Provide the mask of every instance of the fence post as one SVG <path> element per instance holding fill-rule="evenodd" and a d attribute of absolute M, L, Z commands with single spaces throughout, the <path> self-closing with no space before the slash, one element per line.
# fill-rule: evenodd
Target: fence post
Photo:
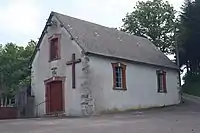
<path fill-rule="evenodd" d="M 0 107 L 4 106 L 3 105 L 3 100 L 0 96 Z"/>

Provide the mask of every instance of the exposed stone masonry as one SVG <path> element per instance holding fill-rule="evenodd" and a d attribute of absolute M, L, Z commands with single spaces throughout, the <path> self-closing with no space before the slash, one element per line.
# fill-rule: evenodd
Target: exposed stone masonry
<path fill-rule="evenodd" d="M 89 89 L 90 81 L 90 71 L 89 67 L 90 67 L 88 63 L 89 63 L 89 58 L 86 56 L 84 56 L 82 62 L 82 73 L 83 77 L 82 75 L 83 80 L 82 80 L 83 82 L 81 84 L 81 102 L 82 112 L 85 116 L 89 116 L 93 114 L 94 112 L 95 107 L 94 106 L 94 98 L 92 97 L 92 93 L 90 87 Z"/>

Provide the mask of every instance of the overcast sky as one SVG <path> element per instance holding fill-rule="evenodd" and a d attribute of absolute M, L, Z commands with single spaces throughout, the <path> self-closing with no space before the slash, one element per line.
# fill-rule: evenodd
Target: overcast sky
<path fill-rule="evenodd" d="M 82 19 L 100 24 L 105 26 L 112 27 L 120 27 L 122 24 L 122 18 L 124 18 L 127 12 L 131 12 L 137 0 L 1 0 L 0 5 L 0 44 L 4 44 L 8 42 L 12 42 L 16 43 L 20 45 L 26 45 L 30 39 L 37 40 L 40 36 L 46 21 L 49 16 L 50 12 L 53 11 L 59 12 L 64 14 Z M 178 11 L 183 2 L 183 0 L 168 0 Z"/>

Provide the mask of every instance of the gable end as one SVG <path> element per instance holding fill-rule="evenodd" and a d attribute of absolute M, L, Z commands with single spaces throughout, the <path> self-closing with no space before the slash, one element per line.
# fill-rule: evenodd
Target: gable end
<path fill-rule="evenodd" d="M 35 57 L 35 56 L 39 50 L 40 45 L 46 33 L 47 33 L 48 23 L 52 20 L 53 16 L 56 18 L 61 25 L 59 26 L 64 27 L 64 29 L 68 32 L 71 37 L 71 40 L 74 40 L 78 45 L 81 49 L 84 55 L 85 51 L 81 45 L 80 44 L 80 43 L 77 38 L 73 36 L 66 26 L 63 25 L 63 24 L 55 14 L 55 12 L 51 12 L 51 13 L 46 23 L 41 35 L 37 44 L 31 57 L 29 62 L 29 66 L 30 68 L 32 64 Z"/>

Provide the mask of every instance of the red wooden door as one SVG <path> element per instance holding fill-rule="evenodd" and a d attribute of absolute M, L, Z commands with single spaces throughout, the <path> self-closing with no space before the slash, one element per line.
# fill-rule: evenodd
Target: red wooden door
<path fill-rule="evenodd" d="M 47 114 L 57 112 L 63 111 L 64 110 L 63 107 L 63 96 L 62 81 L 54 81 L 49 83 L 48 82 L 46 89 L 46 112 Z"/>

